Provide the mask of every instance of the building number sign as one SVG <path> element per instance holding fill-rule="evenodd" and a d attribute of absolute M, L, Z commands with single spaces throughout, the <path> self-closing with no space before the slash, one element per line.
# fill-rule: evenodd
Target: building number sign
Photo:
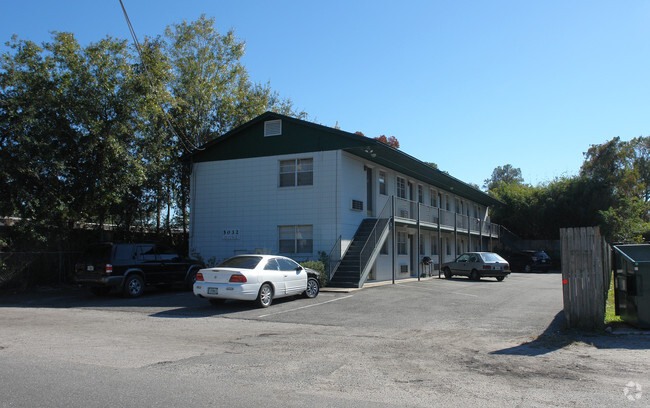
<path fill-rule="evenodd" d="M 239 228 L 228 228 L 223 230 L 223 239 L 226 240 L 238 240 L 240 237 L 240 232 Z"/>

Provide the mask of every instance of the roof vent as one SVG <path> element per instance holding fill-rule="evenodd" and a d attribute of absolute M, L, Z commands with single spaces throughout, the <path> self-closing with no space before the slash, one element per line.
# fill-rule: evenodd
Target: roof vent
<path fill-rule="evenodd" d="M 274 136 L 278 136 L 282 134 L 282 121 L 280 120 L 272 120 L 268 121 L 264 121 L 264 135 L 265 137 Z"/>

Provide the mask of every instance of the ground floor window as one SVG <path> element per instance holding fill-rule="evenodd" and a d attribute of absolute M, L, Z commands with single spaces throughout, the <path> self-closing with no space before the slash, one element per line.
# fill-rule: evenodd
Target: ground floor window
<path fill-rule="evenodd" d="M 408 254 L 407 249 L 407 233 L 405 232 L 398 232 L 397 235 L 397 245 L 398 255 L 406 255 Z"/>
<path fill-rule="evenodd" d="M 309 254 L 313 253 L 313 225 L 296 225 L 294 226 L 279 226 L 279 252 L 286 254 L 295 254 L 300 253 Z"/>
<path fill-rule="evenodd" d="M 431 238 L 431 254 L 433 255 L 437 255 L 438 253 L 438 239 L 437 237 L 432 235 Z"/>

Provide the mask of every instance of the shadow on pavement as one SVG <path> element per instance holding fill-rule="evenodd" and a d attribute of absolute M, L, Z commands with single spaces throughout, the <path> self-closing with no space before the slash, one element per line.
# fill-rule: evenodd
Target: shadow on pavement
<path fill-rule="evenodd" d="M 628 333 L 622 335 L 596 332 L 589 332 L 565 329 L 564 316 L 564 312 L 560 311 L 555 317 L 546 330 L 535 339 L 517 346 L 505 349 L 490 352 L 490 354 L 499 355 L 510 355 L 537 356 L 546 354 L 569 346 L 573 344 L 584 344 L 601 349 L 622 349 L 637 350 L 650 349 L 650 333 L 639 330 Z"/>

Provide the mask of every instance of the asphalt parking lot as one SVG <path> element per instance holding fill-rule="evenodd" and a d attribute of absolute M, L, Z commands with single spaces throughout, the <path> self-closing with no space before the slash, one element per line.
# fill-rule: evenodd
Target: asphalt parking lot
<path fill-rule="evenodd" d="M 66 288 L 0 298 L 0 385 L 1 407 L 69 406 L 74 407 L 138 406 L 212 406 L 247 407 L 252 405 L 333 407 L 528 406 L 648 406 L 650 391 L 650 336 L 643 334 L 607 335 L 561 331 L 562 315 L 561 275 L 551 274 L 513 274 L 502 283 L 488 278 L 477 283 L 463 278 L 448 280 L 435 278 L 366 288 L 353 292 L 324 291 L 315 299 L 279 299 L 268 309 L 260 309 L 247 302 L 231 302 L 217 308 L 185 291 L 151 289 L 142 298 L 96 297 L 79 288 Z"/>

